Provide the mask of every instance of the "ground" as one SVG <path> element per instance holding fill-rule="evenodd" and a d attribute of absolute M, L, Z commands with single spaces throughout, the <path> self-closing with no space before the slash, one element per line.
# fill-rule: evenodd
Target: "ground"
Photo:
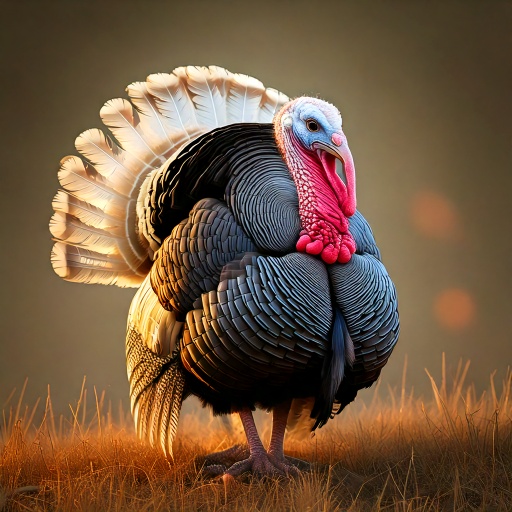
<path fill-rule="evenodd" d="M 230 483 L 206 477 L 201 471 L 202 460 L 207 453 L 220 450 L 244 439 L 237 422 L 229 428 L 216 418 L 204 423 L 204 414 L 190 413 L 183 416 L 172 460 L 167 460 L 161 452 L 136 439 L 129 415 L 121 412 L 116 421 L 101 397 L 90 399 L 83 393 L 69 418 L 55 418 L 48 398 L 44 420 L 36 423 L 33 416 L 34 408 L 24 407 L 22 398 L 5 408 L 0 433 L 0 511 L 28 510 L 171 511 L 352 511 L 512 511 L 512 376 L 509 372 L 501 383 L 495 384 L 492 377 L 488 391 L 478 397 L 473 386 L 464 384 L 467 366 L 461 364 L 450 380 L 443 370 L 443 380 L 437 384 L 432 380 L 431 397 L 416 398 L 406 385 L 397 390 L 377 389 L 365 395 L 311 439 L 300 440 L 286 439 L 286 453 L 313 462 L 314 470 L 292 479 L 261 480 L 248 475 Z M 268 439 L 270 417 L 266 416 L 259 422 L 264 439 Z"/>

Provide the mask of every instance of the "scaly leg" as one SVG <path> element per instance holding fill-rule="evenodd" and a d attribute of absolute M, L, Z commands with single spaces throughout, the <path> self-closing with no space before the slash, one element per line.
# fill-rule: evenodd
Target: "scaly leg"
<path fill-rule="evenodd" d="M 204 470 L 208 474 L 214 476 L 222 475 L 227 476 L 237 476 L 243 473 L 251 471 L 256 474 L 274 476 L 284 474 L 275 468 L 269 460 L 268 456 L 259 437 L 253 417 L 252 412 L 248 407 L 238 412 L 247 438 L 249 449 L 240 445 L 236 445 L 226 450 L 208 455 L 205 460 L 206 466 Z"/>
<path fill-rule="evenodd" d="M 232 465 L 225 473 L 225 475 L 236 476 L 249 471 L 262 476 L 275 476 L 282 475 L 285 473 L 273 465 L 266 452 L 261 441 L 253 418 L 252 411 L 248 408 L 239 411 L 239 413 L 246 435 L 249 447 L 249 457 Z"/>
<path fill-rule="evenodd" d="M 211 475 L 237 476 L 250 471 L 261 476 L 271 476 L 296 475 L 300 474 L 299 469 L 309 469 L 309 464 L 304 461 L 284 456 L 284 437 L 291 399 L 275 407 L 273 411 L 273 420 L 271 440 L 269 446 L 268 453 L 264 448 L 257 431 L 252 412 L 249 408 L 243 409 L 239 413 L 248 442 L 249 451 L 240 445 L 236 445 L 226 450 L 212 454 L 206 457 L 206 472 Z"/>
<path fill-rule="evenodd" d="M 291 404 L 291 400 L 289 400 L 281 404 L 280 404 L 273 409 L 273 417 L 271 438 L 268 450 L 268 454 L 278 459 L 284 459 L 284 438 L 288 415 Z"/>
<path fill-rule="evenodd" d="M 281 403 L 273 409 L 273 414 L 272 433 L 268 451 L 269 458 L 273 465 L 285 473 L 297 476 L 300 474 L 299 469 L 310 470 L 310 465 L 305 461 L 290 457 L 285 457 L 284 452 L 284 439 L 287 421 L 288 416 L 291 404 L 291 400 Z"/>

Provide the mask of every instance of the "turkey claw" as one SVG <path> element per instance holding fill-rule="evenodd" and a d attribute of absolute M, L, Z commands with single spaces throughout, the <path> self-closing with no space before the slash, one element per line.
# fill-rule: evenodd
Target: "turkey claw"
<path fill-rule="evenodd" d="M 230 466 L 236 462 L 246 459 L 249 455 L 248 447 L 240 444 L 237 444 L 225 450 L 219 452 L 215 452 L 207 455 L 204 460 L 205 466 L 215 465 L 219 465 Z"/>
<path fill-rule="evenodd" d="M 220 477 L 224 475 L 227 469 L 227 466 L 220 464 L 210 464 L 212 465 L 205 466 L 202 470 L 206 476 L 214 478 L 215 477 Z"/>
<path fill-rule="evenodd" d="M 275 456 L 269 453 L 269 458 L 273 465 L 279 469 L 283 472 L 288 476 L 299 477 L 302 471 L 308 471 L 311 469 L 311 465 L 307 462 L 297 458 L 289 457 Z"/>
<path fill-rule="evenodd" d="M 297 469 L 301 472 L 304 471 L 311 471 L 313 466 L 312 465 L 312 464 L 304 460 L 293 457 L 287 456 L 285 458 L 287 462 L 294 466 Z"/>
<path fill-rule="evenodd" d="M 262 477 L 271 477 L 273 478 L 282 476 L 286 476 L 286 472 L 275 465 L 273 463 L 265 452 L 250 455 L 247 459 L 237 462 L 227 469 L 224 476 L 228 475 L 234 477 L 239 476 L 245 473 L 250 472 L 255 475 Z"/>
<path fill-rule="evenodd" d="M 208 476 L 215 477 L 224 475 L 227 469 L 237 462 L 245 459 L 249 457 L 249 451 L 247 447 L 239 444 L 237 444 L 225 450 L 209 454 L 204 458 L 202 471 Z"/>
<path fill-rule="evenodd" d="M 264 452 L 259 452 L 251 455 L 247 446 L 241 445 L 235 445 L 225 450 L 207 455 L 204 460 L 203 471 L 208 477 L 221 477 L 224 482 L 231 481 L 235 477 L 239 476 L 245 473 L 251 473 L 260 477 L 296 477 L 300 475 L 302 471 L 307 471 L 311 468 L 310 464 L 305 461 L 291 457 L 285 457 Z"/>

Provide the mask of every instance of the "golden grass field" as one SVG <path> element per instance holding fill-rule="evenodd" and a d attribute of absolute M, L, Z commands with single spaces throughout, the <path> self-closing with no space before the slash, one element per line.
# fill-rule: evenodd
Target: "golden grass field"
<path fill-rule="evenodd" d="M 313 470 L 295 479 L 262 480 L 248 476 L 226 486 L 222 481 L 209 479 L 201 473 L 201 457 L 210 452 L 220 450 L 244 439 L 240 428 L 235 422 L 231 433 L 218 419 L 209 419 L 205 412 L 183 414 L 173 460 L 168 462 L 160 452 L 145 445 L 136 439 L 129 414 L 112 412 L 102 396 L 84 390 L 68 417 L 53 417 L 50 397 L 47 398 L 44 419 L 35 423 L 36 407 L 25 406 L 19 393 L 4 407 L 0 435 L 0 511 L 42 510 L 129 511 L 175 510 L 184 511 L 421 511 L 512 511 L 512 375 L 510 371 L 499 384 L 491 375 L 489 388 L 478 397 L 474 386 L 465 383 L 469 364 L 459 364 L 452 373 L 447 370 L 443 361 L 442 380 L 437 383 L 432 379 L 432 392 L 429 397 L 416 398 L 404 379 L 401 389 L 377 389 L 366 392 L 313 438 L 301 442 L 288 440 L 285 445 L 287 453 L 314 463 Z M 258 419 L 264 439 L 268 438 L 271 417 L 264 415 Z"/>

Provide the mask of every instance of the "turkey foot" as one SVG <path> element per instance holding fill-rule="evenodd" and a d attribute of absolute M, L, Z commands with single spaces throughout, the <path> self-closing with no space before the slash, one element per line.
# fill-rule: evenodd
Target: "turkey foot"
<path fill-rule="evenodd" d="M 205 458 L 205 465 L 217 464 L 221 464 L 229 466 L 235 463 L 244 459 L 248 458 L 249 452 L 248 447 L 240 444 L 236 444 L 231 447 L 225 450 L 208 454 Z"/>
<path fill-rule="evenodd" d="M 207 455 L 204 461 L 203 472 L 207 475 L 213 477 L 225 475 L 233 476 L 237 476 L 249 471 L 260 476 L 275 476 L 280 475 L 298 476 L 301 471 L 308 471 L 312 468 L 309 462 L 300 459 L 288 456 L 283 457 L 269 453 L 263 453 L 250 457 L 248 447 L 241 445 L 235 445 L 230 448 L 225 450 Z"/>
<path fill-rule="evenodd" d="M 238 476 L 249 471 L 256 475 L 273 477 L 282 476 L 299 476 L 302 469 L 309 469 L 309 464 L 298 459 L 284 457 L 284 438 L 288 414 L 291 406 L 291 400 L 288 400 L 274 407 L 273 412 L 272 432 L 268 452 L 265 451 L 258 434 L 251 411 L 247 408 L 239 412 L 249 444 L 249 457 L 244 460 L 235 463 L 224 472 L 223 479 Z"/>
<path fill-rule="evenodd" d="M 311 471 L 311 464 L 304 460 L 288 456 L 278 456 L 268 453 L 268 456 L 272 464 L 287 474 L 293 476 L 298 476 L 304 471 Z"/>
<path fill-rule="evenodd" d="M 259 476 L 268 476 L 270 477 L 283 476 L 287 473 L 272 463 L 269 456 L 264 448 L 258 433 L 251 410 L 248 407 L 239 411 L 239 413 L 247 439 L 249 447 L 249 457 L 244 460 L 235 463 L 224 472 L 223 478 L 226 482 L 229 477 L 235 477 L 247 472 L 251 472 Z M 273 412 L 273 424 L 274 426 L 276 411 L 276 407 Z M 289 410 L 289 403 L 286 405 Z"/>
<path fill-rule="evenodd" d="M 247 439 L 249 451 L 242 445 L 235 445 L 229 449 L 206 456 L 204 471 L 211 476 L 221 476 L 226 484 L 230 479 L 248 472 L 261 476 L 275 477 L 284 476 L 299 476 L 302 470 L 309 470 L 310 466 L 306 461 L 284 456 L 284 437 L 291 400 L 287 400 L 273 408 L 272 433 L 268 453 L 264 448 L 257 431 L 252 412 L 249 408 L 241 409 L 239 413 Z"/>
<path fill-rule="evenodd" d="M 265 451 L 261 451 L 252 454 L 246 459 L 235 463 L 224 472 L 223 479 L 226 480 L 226 477 L 235 477 L 247 472 L 250 472 L 255 475 L 262 477 L 271 477 L 273 478 L 290 474 L 294 475 L 299 473 L 296 467 L 286 462 L 277 461 L 272 459 Z"/>
<path fill-rule="evenodd" d="M 249 451 L 247 447 L 239 444 L 237 444 L 225 450 L 209 454 L 205 457 L 203 471 L 210 476 L 218 476 L 224 474 L 228 468 L 236 463 L 248 458 L 249 456 Z"/>

